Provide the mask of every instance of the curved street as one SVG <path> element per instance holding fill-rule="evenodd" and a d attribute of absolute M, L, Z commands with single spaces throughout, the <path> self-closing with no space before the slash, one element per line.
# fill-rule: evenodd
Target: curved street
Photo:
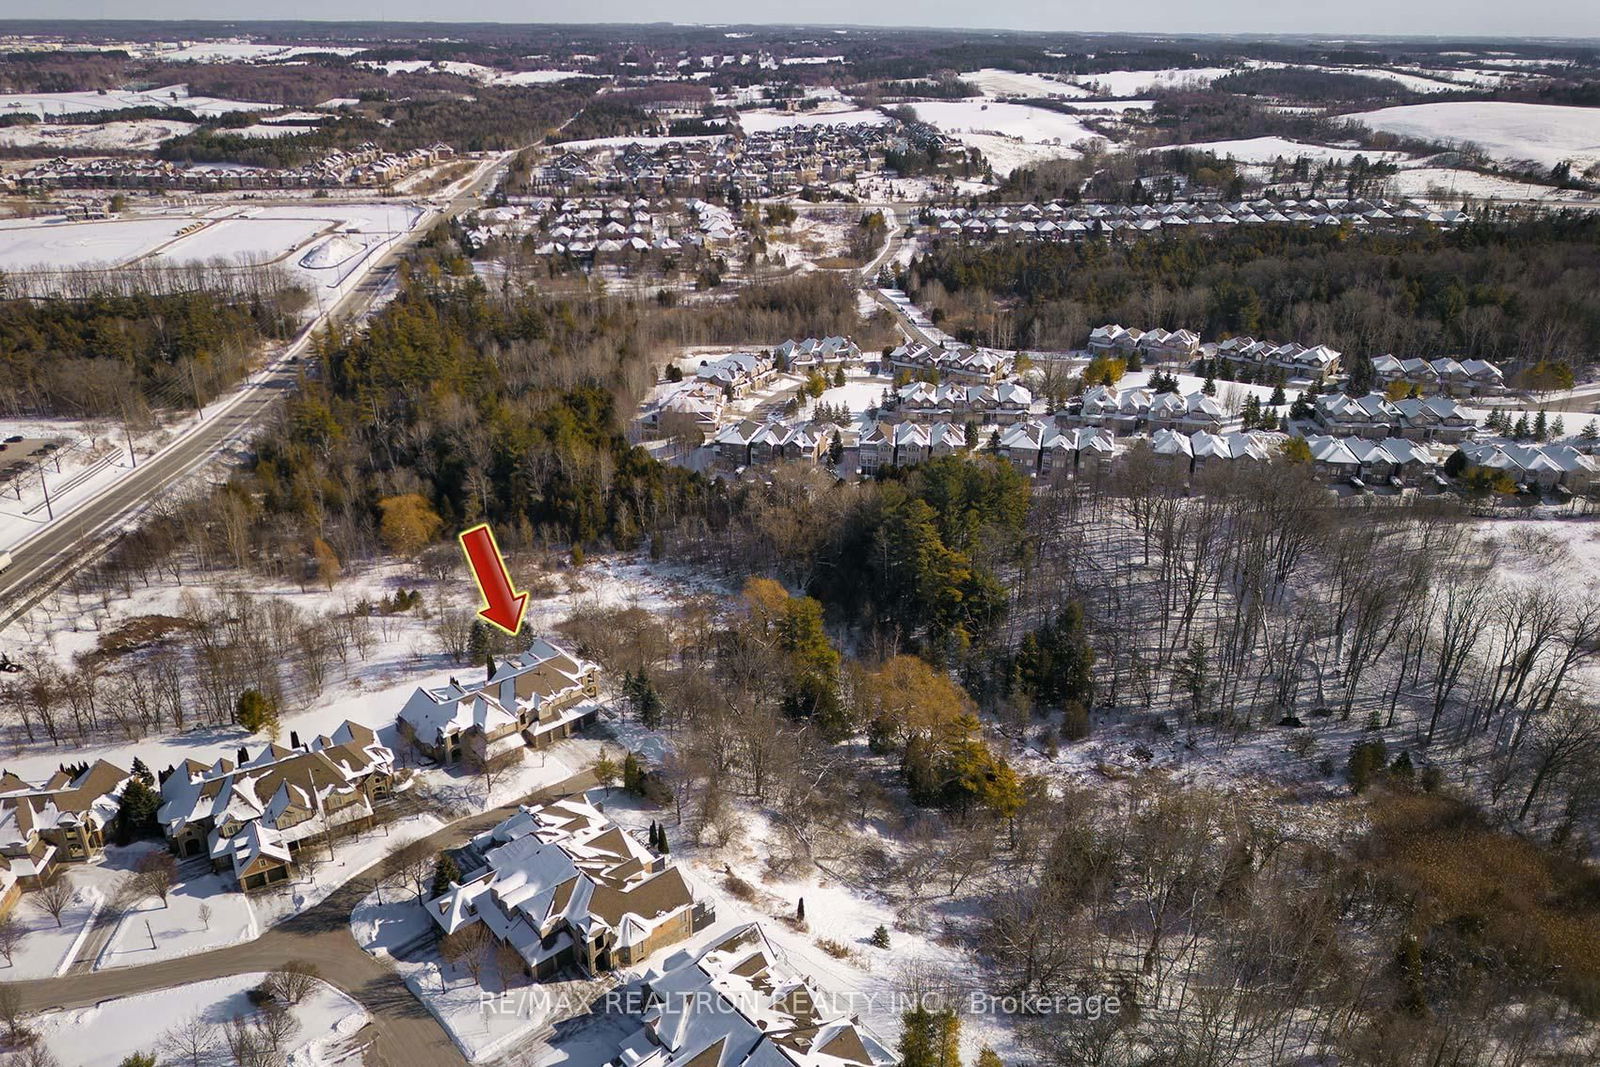
<path fill-rule="evenodd" d="M 353 908 L 374 889 L 390 863 L 386 858 L 356 874 L 321 903 L 273 927 L 253 941 L 159 963 L 15 983 L 26 1012 L 91 1006 L 102 1001 L 236 974 L 271 970 L 295 959 L 315 964 L 322 978 L 351 996 L 371 1015 L 371 1022 L 357 1039 L 369 1041 L 362 1060 L 369 1067 L 414 1067 L 418 1065 L 463 1065 L 467 1063 L 442 1026 L 410 990 L 392 966 L 359 948 L 348 926 Z M 520 804 L 535 803 L 587 789 L 597 784 L 586 770 L 514 802 L 458 821 L 423 839 L 435 851 L 454 847 L 512 814 Z"/>

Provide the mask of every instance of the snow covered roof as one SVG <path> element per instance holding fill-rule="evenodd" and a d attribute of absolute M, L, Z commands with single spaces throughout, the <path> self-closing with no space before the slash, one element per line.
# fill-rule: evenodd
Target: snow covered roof
<path fill-rule="evenodd" d="M 586 943 L 606 935 L 614 945 L 625 947 L 645 940 L 658 926 L 694 903 L 694 898 L 680 871 L 642 845 L 582 797 L 571 797 L 537 806 L 526 806 L 472 842 L 484 858 L 484 867 L 472 872 L 428 904 L 429 913 L 446 933 L 480 920 L 533 964 L 553 952 L 552 938 L 563 932 Z"/>
<path fill-rule="evenodd" d="M 661 1064 L 701 1067 L 889 1067 L 897 1058 L 873 1032 L 839 1009 L 791 969 L 757 923 L 734 930 L 704 950 L 690 963 L 644 981 L 650 1004 L 643 1013 L 645 1041 L 629 1040 L 619 1061 L 625 1065 L 639 1062 L 650 1045 L 657 1047 Z"/>

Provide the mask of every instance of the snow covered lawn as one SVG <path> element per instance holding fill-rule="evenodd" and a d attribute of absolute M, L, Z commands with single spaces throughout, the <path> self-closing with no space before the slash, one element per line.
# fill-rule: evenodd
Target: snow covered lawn
<path fill-rule="evenodd" d="M 81 944 L 87 926 L 103 901 L 103 891 L 90 879 L 74 877 L 75 891 L 73 899 L 62 913 L 60 924 L 37 904 L 33 893 L 25 892 L 12 913 L 28 932 L 9 965 L 0 960 L 0 979 L 7 981 L 52 977 L 63 972 L 71 964 Z M 67 876 L 72 877 L 80 872 L 74 867 Z"/>
<path fill-rule="evenodd" d="M 1364 124 L 1372 129 L 1452 145 L 1470 142 L 1496 158 L 1511 161 L 1531 161 L 1546 168 L 1569 159 L 1579 171 L 1600 159 L 1600 109 L 1568 106 L 1495 101 L 1460 101 L 1400 106 L 1346 115 L 1346 119 Z"/>
<path fill-rule="evenodd" d="M 255 1011 L 246 993 L 264 979 L 263 973 L 247 973 L 109 1001 L 87 1008 L 43 1013 L 27 1023 L 40 1034 L 44 1045 L 63 1063 L 78 1067 L 114 1067 L 133 1052 L 156 1052 L 163 1032 L 197 1017 L 217 1030 L 218 1062 L 226 1059 L 226 1046 L 219 1029 L 236 1016 L 250 1017 Z M 368 1016 L 354 1000 L 320 981 L 311 995 L 291 1009 L 299 1028 L 280 1049 L 289 1064 L 302 1067 L 334 1063 L 344 1059 L 341 1047 L 368 1022 Z M 159 1062 L 179 1062 L 176 1058 L 162 1055 Z"/>
<path fill-rule="evenodd" d="M 185 956 L 246 941 L 259 936 L 260 928 L 249 897 L 235 889 L 231 879 L 219 874 L 208 873 L 177 883 L 169 892 L 165 906 L 154 895 L 135 901 L 124 914 L 95 963 L 95 969 L 142 965 L 161 960 Z M 209 917 L 201 916 L 201 908 L 210 908 Z"/>
<path fill-rule="evenodd" d="M 917 102 L 914 106 L 917 117 L 984 154 L 997 175 L 1005 176 L 1018 167 L 1045 159 L 1074 156 L 1071 144 L 1099 135 L 1074 116 L 1028 105 L 977 101 Z"/>

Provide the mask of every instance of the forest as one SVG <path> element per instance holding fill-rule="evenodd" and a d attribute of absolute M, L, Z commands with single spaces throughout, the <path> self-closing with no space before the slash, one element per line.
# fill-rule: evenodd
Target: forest
<path fill-rule="evenodd" d="M 1333 346 L 1341 351 L 1426 356 L 1463 353 L 1507 366 L 1543 359 L 1579 366 L 1595 359 L 1600 326 L 1600 221 L 1583 213 L 1542 217 L 1509 224 L 1476 223 L 1445 232 L 1425 226 L 1393 233 L 1357 233 L 1344 229 L 1252 228 L 1215 236 L 1181 235 L 1123 241 L 1100 238 L 1078 243 L 1012 242 L 988 246 L 941 242 L 911 264 L 902 281 L 945 329 L 961 338 L 1006 347 L 1077 348 L 1091 328 L 1106 323 L 1195 330 L 1206 340 L 1242 335 Z"/>
<path fill-rule="evenodd" d="M 141 272 L 128 270 L 116 285 L 100 286 L 91 276 L 78 280 L 90 291 L 71 298 L 0 298 L 0 414 L 11 416 L 109 416 L 140 419 L 154 409 L 196 407 L 234 386 L 257 358 L 262 341 L 291 336 L 307 296 L 274 270 L 264 269 L 234 272 L 232 288 L 217 287 L 217 273 L 208 275 L 208 287 L 174 291 L 133 287 Z"/>
<path fill-rule="evenodd" d="M 275 138 L 253 138 L 230 133 L 227 126 L 207 126 L 163 143 L 156 152 L 161 159 L 197 163 L 229 162 L 260 166 L 291 167 L 319 157 L 336 148 L 349 149 L 369 141 L 389 150 L 402 150 L 444 142 L 463 152 L 500 151 L 523 148 L 545 137 L 581 109 L 591 90 L 575 85 L 528 87 L 478 87 L 471 98 L 438 93 L 366 102 L 355 112 L 305 134 Z"/>

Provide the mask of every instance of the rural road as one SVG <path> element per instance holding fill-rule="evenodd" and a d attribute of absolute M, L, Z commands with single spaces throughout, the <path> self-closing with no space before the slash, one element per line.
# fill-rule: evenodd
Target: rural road
<path fill-rule="evenodd" d="M 10 624 L 66 580 L 77 569 L 114 545 L 117 528 L 149 504 L 168 495 L 177 485 L 236 442 L 243 442 L 287 392 L 295 387 L 298 371 L 297 357 L 307 348 L 314 333 L 330 320 L 362 317 L 392 282 L 399 257 L 430 229 L 426 214 L 412 229 L 391 244 L 361 280 L 326 309 L 275 359 L 226 398 L 212 405 L 201 421 L 163 451 L 140 459 L 138 467 L 96 496 L 82 502 L 17 545 L 0 545 L 13 553 L 13 565 L 0 576 L 0 629 Z M 447 219 L 478 206 L 482 189 L 494 181 L 504 166 L 505 158 L 487 165 L 434 216 Z"/>
<path fill-rule="evenodd" d="M 241 973 L 269 971 L 291 960 L 309 961 L 317 967 L 321 977 L 359 1002 L 373 1019 L 363 1035 L 371 1039 L 362 1056 L 365 1067 L 403 1067 L 461 1065 L 468 1063 L 441 1026 L 390 965 L 366 953 L 357 944 L 349 928 L 351 910 L 371 891 L 388 866 L 387 858 L 353 876 L 323 902 L 267 930 L 256 940 L 199 954 L 137 967 L 120 968 L 10 984 L 21 994 L 24 1011 L 88 1007 L 107 999 L 138 994 Z M 534 803 L 587 789 L 597 784 L 586 770 L 507 805 L 453 823 L 424 839 L 435 851 L 456 846 L 512 814 L 520 803 Z"/>

